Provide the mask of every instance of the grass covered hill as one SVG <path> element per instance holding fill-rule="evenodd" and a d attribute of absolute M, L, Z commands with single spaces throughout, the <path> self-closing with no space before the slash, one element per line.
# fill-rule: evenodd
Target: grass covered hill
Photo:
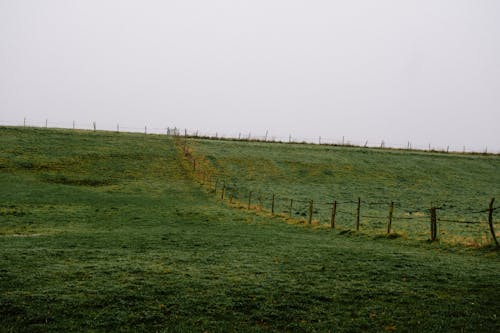
<path fill-rule="evenodd" d="M 393 228 L 396 232 L 418 239 L 428 239 L 429 211 L 431 205 L 438 207 L 439 235 L 445 241 L 475 243 L 487 242 L 490 237 L 489 233 L 487 209 L 492 198 L 500 199 L 500 155 L 452 154 L 431 152 L 320 145 L 288 144 L 191 139 L 186 141 L 196 158 L 207 162 L 215 178 L 219 178 L 219 188 L 224 180 L 229 191 L 242 202 L 246 204 L 251 190 L 254 203 L 270 209 L 273 193 L 275 197 L 275 211 L 288 214 L 290 210 L 290 199 L 294 200 L 292 217 L 307 217 L 310 199 L 314 201 L 314 219 L 322 223 L 330 223 L 331 217 L 332 201 L 337 200 L 339 212 L 336 217 L 339 226 L 353 229 L 358 198 L 361 198 L 361 229 L 374 233 L 382 232 L 386 229 L 388 210 L 391 201 L 395 203 Z"/>
<path fill-rule="evenodd" d="M 234 209 L 195 182 L 172 138 L 156 135 L 25 128 L 0 127 L 0 332 L 309 332 L 404 331 L 441 332 L 496 332 L 500 330 L 500 257 L 491 247 L 475 248 L 410 240 L 375 238 L 359 234 L 286 223 L 278 216 L 267 216 L 252 210 Z M 298 195 L 302 183 L 306 194 L 310 188 L 322 188 L 319 179 L 316 187 L 296 179 L 295 174 L 307 174 L 308 165 L 318 163 L 308 157 L 321 147 L 266 145 L 261 150 L 254 144 L 192 141 L 194 151 L 207 157 L 207 167 L 215 168 L 243 186 L 278 189 Z M 478 184 L 482 184 L 483 174 L 498 170 L 498 161 L 493 157 L 472 156 L 466 163 L 477 161 Z M 349 159 L 351 155 L 374 154 L 338 149 L 336 159 Z M 279 159 L 288 148 L 302 152 L 288 159 L 288 166 Z M 335 176 L 322 173 L 327 184 Z M 254 168 L 261 169 L 252 176 L 249 171 Z M 482 185 L 466 191 L 480 191 Z M 366 158 L 367 167 L 375 162 Z M 387 198 L 393 198 L 392 191 L 387 191 Z M 246 156 L 247 163 L 237 162 Z M 485 190 L 486 199 L 492 190 Z"/>

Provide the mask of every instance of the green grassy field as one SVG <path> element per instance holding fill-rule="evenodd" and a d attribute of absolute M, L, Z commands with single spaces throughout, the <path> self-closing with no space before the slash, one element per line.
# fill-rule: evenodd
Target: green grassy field
<path fill-rule="evenodd" d="M 284 222 L 282 218 L 231 207 L 193 181 L 193 172 L 183 167 L 182 156 L 171 138 L 155 135 L 0 127 L 0 332 L 266 332 L 270 331 L 317 332 L 399 331 L 440 332 L 496 332 L 500 330 L 500 255 L 489 246 L 475 248 L 417 241 L 403 237 L 390 239 Z M 305 199 L 312 189 L 330 189 L 331 175 L 310 185 L 308 181 L 291 182 L 299 174 L 307 174 L 311 155 L 326 147 L 255 145 L 251 144 L 192 140 L 195 151 L 206 154 L 208 161 L 241 185 L 273 190 L 282 189 L 288 195 L 299 195 L 302 185 Z M 477 173 L 476 178 L 440 186 L 442 193 L 458 193 L 456 198 L 476 200 L 480 208 L 498 188 L 498 177 L 488 187 L 483 187 L 489 177 L 497 177 L 498 157 L 463 157 Z M 386 190 L 386 199 L 414 200 L 405 193 L 422 197 L 424 204 L 430 198 L 404 188 L 414 182 L 403 173 L 392 176 L 402 184 L 398 193 Z M 336 151 L 340 169 L 350 164 L 351 155 L 364 154 L 367 166 L 386 161 L 378 152 Z M 354 186 L 353 198 L 364 188 L 385 187 L 383 179 L 378 185 L 358 166 L 360 182 L 355 184 L 346 180 L 343 194 L 348 195 L 350 186 Z M 442 176 L 451 167 L 441 154 L 432 168 Z M 288 149 L 297 149 L 297 154 L 281 164 Z M 408 158 L 434 161 L 432 157 L 409 154 Z M 424 181 L 429 183 L 427 172 L 421 172 Z M 404 160 L 404 153 L 393 152 L 397 156 Z M 468 181 L 476 185 L 464 189 Z M 235 163 L 233 158 L 247 161 Z"/>
<path fill-rule="evenodd" d="M 335 199 L 338 203 L 337 226 L 346 229 L 354 229 L 358 197 L 361 198 L 361 229 L 373 234 L 384 233 L 386 229 L 388 210 L 391 201 L 396 202 L 392 229 L 396 232 L 415 239 L 429 239 L 429 209 L 432 204 L 438 207 L 438 219 L 472 223 L 462 223 L 442 221 L 438 225 L 439 237 L 444 241 L 481 245 L 490 242 L 488 212 L 480 212 L 488 208 L 491 198 L 500 198 L 500 155 L 449 154 L 430 152 L 309 145 L 301 144 L 272 144 L 260 142 L 244 142 L 191 139 L 186 143 L 193 149 L 194 155 L 205 160 L 216 170 L 220 188 L 224 179 L 229 194 L 234 189 L 234 194 L 243 204 L 248 201 L 249 192 L 253 190 L 253 202 L 270 210 L 273 194 L 275 194 L 275 211 L 286 214 L 290 213 L 290 199 L 294 199 L 292 217 L 308 219 L 309 201 L 314 201 L 314 219 L 323 224 L 330 222 L 332 203 Z M 497 221 L 500 214 L 496 213 Z"/>

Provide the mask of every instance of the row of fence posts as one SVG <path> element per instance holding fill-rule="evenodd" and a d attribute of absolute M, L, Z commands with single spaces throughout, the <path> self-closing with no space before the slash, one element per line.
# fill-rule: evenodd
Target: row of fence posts
<path fill-rule="evenodd" d="M 432 205 L 429 210 L 430 222 L 430 240 L 434 242 L 438 240 L 438 230 L 437 221 L 438 223 L 437 212 L 438 208 Z M 493 206 L 495 198 L 493 198 L 490 203 L 488 210 L 488 222 L 490 231 L 494 242 L 497 247 L 500 246 L 495 233 L 493 219 L 493 213 L 494 209 Z M 392 200 L 389 205 L 387 220 L 387 234 L 391 234 L 395 203 Z M 335 230 L 338 201 L 333 201 L 332 203 L 330 219 L 330 227 Z M 356 231 L 360 231 L 361 209 L 361 198 L 358 197 L 356 211 L 356 226 L 355 224 Z M 312 225 L 314 212 L 314 200 L 309 200 L 307 223 Z M 272 193 L 271 200 L 271 214 L 275 216 L 275 209 L 276 195 Z M 253 191 L 249 191 L 247 209 L 250 210 L 252 206 L 252 201 Z M 226 189 L 226 185 L 224 182 L 221 190 L 220 199 L 223 201 L 225 197 Z M 292 217 L 294 199 L 290 199 L 289 216 Z M 233 192 L 231 192 L 230 201 L 231 205 L 233 202 Z M 217 194 L 218 181 L 216 181 L 215 187 L 215 191 Z"/>
<path fill-rule="evenodd" d="M 430 224 L 430 240 L 433 242 L 438 240 L 438 228 L 437 224 L 438 220 L 437 213 L 438 208 L 432 204 L 429 210 Z M 495 197 L 490 200 L 489 208 L 484 212 L 488 211 L 488 223 L 491 234 L 496 247 L 500 247 L 499 243 L 496 236 L 494 227 L 493 218 L 494 205 Z M 395 203 L 392 200 L 389 205 L 387 220 L 387 234 L 391 234 Z M 334 200 L 332 203 L 330 219 L 330 227 L 335 230 L 338 202 Z M 360 231 L 361 209 L 361 198 L 358 196 L 356 211 L 356 231 Z M 309 203 L 308 216 L 307 220 L 308 224 L 312 224 L 314 212 L 314 201 L 310 199 Z M 273 193 L 271 197 L 271 214 L 275 215 L 276 194 Z M 227 189 L 225 181 L 223 181 L 220 195 L 220 199 L 224 201 Z M 252 206 L 252 199 L 254 192 L 250 190 L 248 197 L 247 209 L 250 210 Z M 293 208 L 294 200 L 290 198 L 289 217 L 292 218 L 293 214 Z M 216 196 L 219 186 L 219 179 L 215 179 L 214 190 Z M 229 197 L 229 201 L 232 205 L 234 197 L 234 191 L 231 191 Z M 193 157 L 192 162 L 193 171 L 196 171 L 196 159 Z M 186 142 L 184 140 L 184 145 L 183 149 L 186 157 L 188 155 Z M 262 197 L 259 195 L 258 200 L 262 208 Z"/>

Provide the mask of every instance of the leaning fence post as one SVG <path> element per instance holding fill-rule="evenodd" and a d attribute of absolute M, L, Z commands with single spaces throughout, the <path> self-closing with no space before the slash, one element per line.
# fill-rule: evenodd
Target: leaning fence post
<path fill-rule="evenodd" d="M 387 234 L 390 234 L 391 232 L 392 221 L 394 208 L 394 202 L 391 201 L 389 208 L 388 222 L 387 227 Z"/>
<path fill-rule="evenodd" d="M 272 200 L 271 211 L 272 215 L 274 215 L 275 201 L 275 194 L 272 195 Z"/>
<path fill-rule="evenodd" d="M 336 207 L 337 209 L 337 201 L 334 201 L 333 204 L 332 208 L 331 221 L 331 228 L 334 229 L 335 227 Z"/>
<path fill-rule="evenodd" d="M 249 209 L 250 211 L 251 205 L 252 191 L 249 191 L 248 207 L 248 211 Z"/>
<path fill-rule="evenodd" d="M 313 207 L 313 200 L 310 200 L 309 211 L 309 216 L 308 223 L 310 224 L 312 223 Z"/>
<path fill-rule="evenodd" d="M 431 228 L 431 241 L 435 241 L 437 238 L 437 220 L 436 207 L 431 207 L 430 210 Z"/>
<path fill-rule="evenodd" d="M 489 205 L 488 221 L 491 234 L 492 234 L 492 236 L 497 248 L 500 246 L 495 233 L 493 221 L 493 206 L 495 199 L 496 198 L 492 198 Z"/>
<path fill-rule="evenodd" d="M 357 210 L 356 227 L 356 231 L 359 231 L 360 223 L 360 212 L 361 200 L 359 196 L 358 198 L 357 206 Z"/>

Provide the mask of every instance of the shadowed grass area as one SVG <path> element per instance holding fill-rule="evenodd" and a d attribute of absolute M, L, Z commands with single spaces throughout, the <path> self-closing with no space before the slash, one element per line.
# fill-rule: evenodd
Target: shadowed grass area
<path fill-rule="evenodd" d="M 486 249 L 478 250 L 435 244 L 409 242 L 403 238 L 375 239 L 348 232 L 341 234 L 327 229 L 281 223 L 281 219 L 226 206 L 195 184 L 180 166 L 179 156 L 171 140 L 163 136 L 33 129 L 0 128 L 0 332 L 7 332 L 203 332 L 364 331 L 495 332 L 499 330 L 500 280 L 498 252 Z M 51 181 L 55 179 L 98 179 L 98 187 L 87 183 Z M 34 167 L 21 166 L 17 161 L 25 161 Z"/>

